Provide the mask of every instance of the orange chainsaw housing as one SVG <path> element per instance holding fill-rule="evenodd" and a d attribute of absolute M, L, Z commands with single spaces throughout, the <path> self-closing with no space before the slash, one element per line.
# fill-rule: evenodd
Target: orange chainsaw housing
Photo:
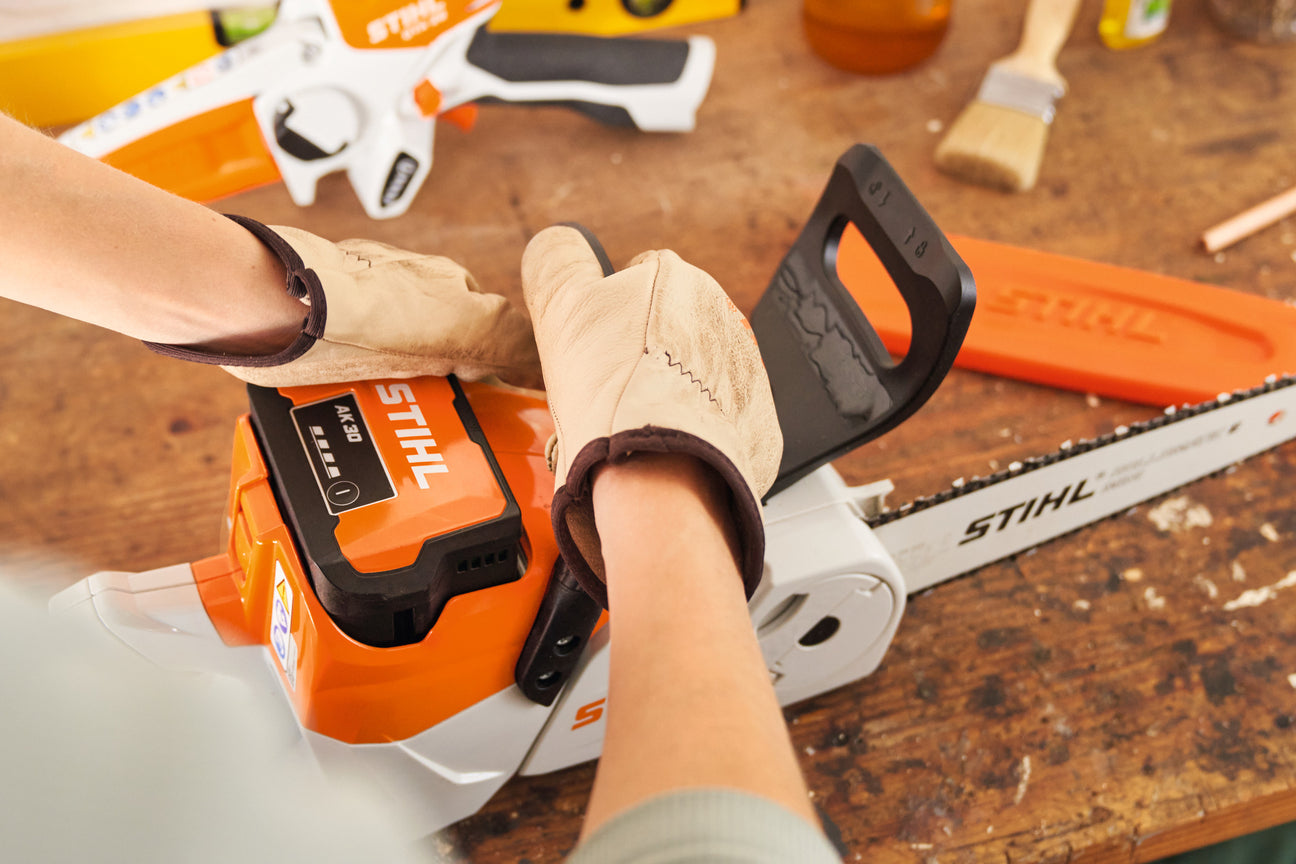
<path fill-rule="evenodd" d="M 320 456 L 320 440 L 349 434 L 344 416 L 333 429 L 323 425 L 318 407 L 357 406 L 392 484 L 392 496 L 340 509 L 331 532 L 360 579 L 381 579 L 468 526 L 488 524 L 508 508 L 483 454 L 490 450 L 516 501 L 521 523 L 519 550 L 524 561 L 505 581 L 451 595 L 434 615 L 434 627 L 406 644 L 373 645 L 349 635 L 320 600 L 320 568 L 301 554 L 301 536 L 283 510 L 284 489 L 264 454 L 264 433 L 248 414 L 237 422 L 226 524 L 228 539 L 225 553 L 191 565 L 207 613 L 227 645 L 272 644 L 274 605 L 287 614 L 287 635 L 292 641 L 291 666 L 272 648 L 285 689 L 303 727 L 348 743 L 378 743 L 410 737 L 514 684 L 515 667 L 558 557 L 548 517 L 553 480 L 543 453 L 553 425 L 545 403 L 532 395 L 480 384 L 459 385 L 450 379 L 426 378 L 263 391 L 291 402 L 293 417 L 303 417 L 302 451 Z M 456 394 L 467 401 L 490 447 L 479 447 L 466 432 L 453 404 Z M 315 459 L 316 474 L 328 481 L 327 463 Z M 456 578 L 484 563 L 468 559 Z M 298 494 L 329 495 L 323 485 Z M 422 423 L 412 423 L 413 405 Z"/>

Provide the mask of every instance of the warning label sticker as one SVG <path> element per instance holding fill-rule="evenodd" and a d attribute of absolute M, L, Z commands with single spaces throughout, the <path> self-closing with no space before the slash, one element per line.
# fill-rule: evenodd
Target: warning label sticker
<path fill-rule="evenodd" d="M 291 630 L 294 594 L 280 563 L 276 559 L 270 637 L 271 646 L 280 666 L 287 678 L 291 690 L 295 690 L 298 659 L 298 647 Z"/>

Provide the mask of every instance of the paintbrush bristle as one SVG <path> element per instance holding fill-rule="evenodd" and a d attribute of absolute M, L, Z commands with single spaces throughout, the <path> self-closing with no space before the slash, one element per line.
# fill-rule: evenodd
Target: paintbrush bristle
<path fill-rule="evenodd" d="M 1043 155 L 1049 125 L 1042 117 L 988 102 L 974 101 L 963 110 L 938 146 L 935 155 L 936 165 L 943 171 L 965 181 L 1009 191 L 1027 191 L 1035 185 Z"/>
<path fill-rule="evenodd" d="M 1053 119 L 1055 103 L 1065 92 L 1064 84 L 1055 72 L 1051 78 L 1027 74 L 1011 66 L 1011 60 L 1007 58 L 993 64 L 982 82 L 976 98 L 958 117 L 936 149 L 936 163 L 939 168 L 963 180 L 1010 191 L 1025 191 L 1033 188 L 1037 178 L 1049 127 Z"/>

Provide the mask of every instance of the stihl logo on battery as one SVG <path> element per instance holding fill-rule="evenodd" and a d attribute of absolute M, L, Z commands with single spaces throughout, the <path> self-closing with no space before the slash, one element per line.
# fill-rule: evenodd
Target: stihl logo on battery
<path fill-rule="evenodd" d="M 986 536 L 990 531 L 1001 532 L 1008 528 L 1010 524 L 1021 524 L 1050 512 L 1092 497 L 1094 491 L 1085 491 L 1086 480 L 1081 480 L 1078 484 L 1065 486 L 1055 494 L 1051 492 L 1013 505 L 1007 508 L 976 519 L 969 523 L 958 545 L 964 545 Z"/>
<path fill-rule="evenodd" d="M 448 467 L 444 463 L 443 455 L 435 450 L 437 443 L 433 438 L 422 411 L 417 402 L 411 387 L 407 384 L 389 385 L 375 385 L 375 389 L 382 403 L 389 405 L 404 405 L 404 410 L 390 411 L 386 417 L 394 424 L 409 424 L 395 430 L 396 437 L 400 439 L 401 447 L 407 451 L 405 458 L 419 487 L 429 490 L 428 479 L 431 475 L 448 473 Z"/>
<path fill-rule="evenodd" d="M 418 0 L 372 20 L 365 26 L 371 44 L 376 45 L 394 36 L 398 36 L 404 41 L 409 41 L 424 32 L 445 22 L 449 18 L 447 6 L 443 0 Z"/>

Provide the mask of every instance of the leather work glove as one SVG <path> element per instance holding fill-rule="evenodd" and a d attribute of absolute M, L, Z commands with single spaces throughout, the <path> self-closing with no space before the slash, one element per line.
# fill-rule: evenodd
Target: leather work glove
<path fill-rule="evenodd" d="M 523 293 L 533 321 L 556 431 L 556 448 L 548 455 L 556 477 L 551 517 L 559 550 L 574 576 L 593 598 L 607 607 L 603 559 L 592 506 L 592 481 L 598 464 L 623 460 L 636 452 L 678 452 L 698 457 L 728 483 L 732 518 L 738 530 L 738 567 L 749 599 L 760 581 L 764 560 L 764 532 L 760 499 L 776 478 L 783 444 L 768 380 L 750 325 L 711 276 L 668 251 L 647 251 L 612 276 L 600 249 L 577 227 L 555 226 L 538 233 L 527 246 L 522 259 Z"/>
<path fill-rule="evenodd" d="M 541 386 L 539 362 L 529 321 L 502 296 L 480 292 L 469 271 L 447 258 L 413 253 L 374 241 L 348 240 L 336 244 L 296 228 L 264 225 L 232 214 L 230 218 L 251 232 L 281 260 L 287 274 L 287 291 L 307 306 L 302 332 L 287 349 L 272 355 L 244 356 L 145 342 L 152 351 L 181 359 L 219 365 L 243 381 L 271 388 L 357 380 L 455 374 L 468 380 L 494 375 L 509 383 L 537 389 Z"/>

